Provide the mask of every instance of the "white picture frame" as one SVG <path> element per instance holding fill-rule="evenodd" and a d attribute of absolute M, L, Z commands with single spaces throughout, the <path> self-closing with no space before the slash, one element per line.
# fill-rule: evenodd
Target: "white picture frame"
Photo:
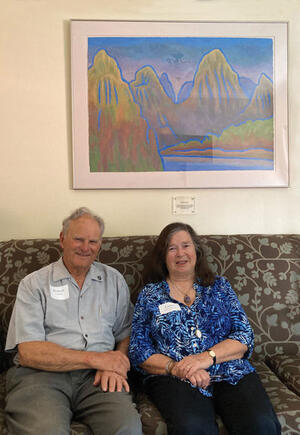
<path fill-rule="evenodd" d="M 170 22 L 136 21 L 89 21 L 73 20 L 71 24 L 71 62 L 72 84 L 72 131 L 73 153 L 73 189 L 107 189 L 200 188 L 288 187 L 289 183 L 288 166 L 288 121 L 287 98 L 287 23 L 283 22 Z M 91 170 L 89 137 L 90 135 L 89 118 L 88 72 L 92 62 L 89 58 L 88 48 L 90 38 L 99 38 L 100 44 L 106 38 L 105 42 L 131 38 L 157 38 L 171 42 L 177 38 L 187 39 L 192 38 L 219 40 L 248 40 L 254 44 L 259 40 L 267 40 L 272 44 L 273 92 L 273 159 L 271 169 L 247 169 L 171 170 L 112 170 Z M 121 77 L 125 85 L 132 83 L 136 76 L 136 70 L 130 78 Z M 230 58 L 230 66 L 235 73 L 236 67 Z M 164 71 L 162 66 L 160 71 L 155 71 L 160 78 Z M 116 55 L 113 59 L 120 65 Z M 187 119 L 192 115 L 187 112 Z M 203 57 L 199 56 L 199 64 Z M 112 124 L 111 133 L 115 129 Z M 237 72 L 239 79 L 242 74 Z M 230 91 L 229 84 L 226 91 Z M 167 155 L 164 160 L 170 159 Z"/>

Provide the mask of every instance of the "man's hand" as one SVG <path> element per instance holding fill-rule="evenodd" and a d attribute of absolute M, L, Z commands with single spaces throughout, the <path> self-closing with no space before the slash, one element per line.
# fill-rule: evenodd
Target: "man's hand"
<path fill-rule="evenodd" d="M 115 351 L 108 351 L 99 353 L 97 352 L 93 352 L 89 353 L 89 359 L 90 367 L 102 371 L 110 371 L 114 372 L 122 377 L 126 379 L 127 377 L 127 373 L 130 368 L 130 363 L 128 357 L 122 352 L 117 350 Z"/>
<path fill-rule="evenodd" d="M 121 392 L 123 388 L 124 388 L 126 392 L 130 391 L 129 385 L 126 379 L 122 376 L 115 372 L 111 371 L 103 371 L 97 370 L 94 380 L 93 386 L 97 386 L 101 385 L 101 387 L 103 391 L 114 392 Z"/>

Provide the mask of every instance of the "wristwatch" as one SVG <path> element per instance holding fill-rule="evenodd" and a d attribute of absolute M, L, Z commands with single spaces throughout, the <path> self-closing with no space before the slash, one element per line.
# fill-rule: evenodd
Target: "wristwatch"
<path fill-rule="evenodd" d="M 213 365 L 217 364 L 216 363 L 216 356 L 215 352 L 211 349 L 208 349 L 207 351 L 209 355 L 213 360 Z"/>

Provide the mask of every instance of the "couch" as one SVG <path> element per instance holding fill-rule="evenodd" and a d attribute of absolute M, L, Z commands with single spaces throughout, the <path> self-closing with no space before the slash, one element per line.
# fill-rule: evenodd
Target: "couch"
<path fill-rule="evenodd" d="M 300 434 L 300 235 L 271 235 L 254 234 L 250 235 L 217 235 L 201 236 L 208 260 L 214 271 L 230 280 L 247 314 L 254 329 L 256 342 L 252 360 L 268 393 L 282 426 L 282 434 Z M 50 239 L 33 239 L 31 240 L 12 240 L 0 242 L 0 329 L 3 345 L 19 282 L 25 275 L 54 261 L 62 254 L 58 240 Z M 141 286 L 141 274 L 145 258 L 155 242 L 156 236 L 104 237 L 99 260 L 116 268 L 123 274 L 131 291 L 132 301 L 135 302 Z M 165 423 L 160 414 L 143 391 L 138 383 L 134 388 L 134 398 L 142 420 L 144 435 L 163 435 L 167 433 Z M 3 354 L 0 364 L 4 370 L 0 375 L 0 435 L 6 434 L 4 409 L 5 397 L 5 369 L 12 364 L 11 355 Z M 86 435 L 90 433 L 87 428 L 76 422 L 72 422 L 71 434 L 76 435 Z M 227 433 L 220 420 L 220 433 Z"/>

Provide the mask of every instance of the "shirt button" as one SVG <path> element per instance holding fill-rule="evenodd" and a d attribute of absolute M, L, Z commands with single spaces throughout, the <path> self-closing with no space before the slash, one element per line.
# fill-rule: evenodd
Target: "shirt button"
<path fill-rule="evenodd" d="M 196 336 L 200 339 L 202 336 L 202 334 L 200 330 L 198 328 L 195 332 Z"/>
<path fill-rule="evenodd" d="M 82 316 L 79 318 L 83 320 L 84 318 L 84 316 Z"/>

